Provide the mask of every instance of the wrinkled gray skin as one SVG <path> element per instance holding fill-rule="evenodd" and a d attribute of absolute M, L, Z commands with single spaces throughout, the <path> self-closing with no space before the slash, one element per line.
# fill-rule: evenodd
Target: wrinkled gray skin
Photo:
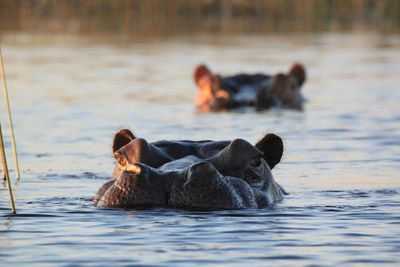
<path fill-rule="evenodd" d="M 270 169 L 270 165 L 274 166 L 277 162 L 271 161 L 271 157 L 267 157 L 254 146 L 241 139 L 236 139 L 231 142 L 224 141 L 220 142 L 204 141 L 193 142 L 189 141 L 159 142 L 164 146 L 162 150 L 156 146 L 148 143 L 143 139 L 134 139 L 117 150 L 114 154 L 118 163 L 113 175 L 113 180 L 104 184 L 96 194 L 94 201 L 97 206 L 129 208 L 134 207 L 161 206 L 220 209 L 231 209 L 264 207 L 282 199 L 286 192 L 275 182 Z M 180 156 L 180 159 L 175 159 L 170 155 Z M 132 166 L 137 166 L 132 172 Z"/>
<path fill-rule="evenodd" d="M 238 176 L 242 178 L 230 176 L 226 176 L 230 183 L 240 183 L 236 180 L 244 180 L 250 187 L 252 194 L 242 187 L 242 191 L 237 191 L 242 198 L 250 197 L 254 196 L 258 208 L 265 207 L 278 201 L 283 199 L 283 196 L 287 193 L 274 179 L 270 169 L 264 159 L 260 159 L 260 164 L 256 167 L 249 166 L 244 172 L 244 176 Z M 183 171 L 186 168 L 190 167 L 199 162 L 203 162 L 205 161 L 194 156 L 188 156 L 181 159 L 173 161 L 164 165 L 159 168 L 160 171 L 177 170 Z M 210 162 L 215 167 L 214 163 Z"/>
<path fill-rule="evenodd" d="M 130 208 L 137 207 L 158 207 L 201 208 L 232 209 L 252 207 L 257 207 L 254 196 L 250 187 L 247 183 L 238 178 L 222 176 L 213 166 L 210 162 L 203 161 L 194 164 L 187 168 L 179 170 L 163 172 L 143 164 L 134 164 L 140 170 L 130 171 L 124 171 L 109 187 L 104 194 L 98 201 L 97 206 L 108 207 Z M 241 196 L 245 191 L 245 197 Z"/>
<path fill-rule="evenodd" d="M 285 192 L 280 187 L 274 180 L 270 172 L 262 187 L 259 189 L 253 188 L 242 179 L 230 176 L 225 176 L 218 172 L 211 162 L 205 161 L 193 156 L 189 156 L 176 162 L 172 162 L 158 169 L 155 169 L 143 164 L 138 164 L 128 165 L 118 178 L 107 183 L 100 189 L 95 198 L 95 205 L 103 207 L 134 208 L 135 207 L 166 207 L 212 209 L 230 209 L 253 208 L 261 208 L 282 199 Z M 269 171 L 268 165 L 264 162 L 265 165 Z M 190 164 L 187 168 L 183 166 Z"/>

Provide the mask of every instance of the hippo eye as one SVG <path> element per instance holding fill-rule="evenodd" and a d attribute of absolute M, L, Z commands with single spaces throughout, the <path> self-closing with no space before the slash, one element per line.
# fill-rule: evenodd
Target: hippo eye
<path fill-rule="evenodd" d="M 255 167 L 259 167 L 261 163 L 261 157 L 257 157 L 253 159 L 250 161 L 250 166 Z"/>

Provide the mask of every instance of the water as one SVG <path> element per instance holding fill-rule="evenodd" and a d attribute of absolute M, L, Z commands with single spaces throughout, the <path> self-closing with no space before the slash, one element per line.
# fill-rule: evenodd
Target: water
<path fill-rule="evenodd" d="M 135 40 L 115 39 L 103 36 L 77 36 L 18 34 L 9 33 L 2 36 L 3 48 L 23 178 L 14 185 L 18 214 L 14 216 L 9 213 L 8 191 L 3 187 L 0 192 L 0 266 L 62 266 L 73 265 L 190 266 L 194 265 L 257 266 L 273 265 L 284 266 L 386 265 L 395 266 L 399 264 L 400 248 L 400 36 L 369 33 L 337 33 L 270 35 L 227 35 L 209 34 Z M 113 164 L 111 145 L 113 133 L 120 127 L 129 127 L 139 136 L 152 141 L 163 139 L 230 139 L 238 137 L 254 142 L 266 132 L 276 132 L 284 139 L 286 150 L 282 161 L 272 173 L 290 194 L 280 203 L 267 209 L 230 211 L 198 212 L 171 209 L 127 210 L 94 208 L 91 202 L 94 193 L 110 176 Z M 195 88 L 191 79 L 193 66 L 205 62 L 214 70 L 226 74 L 262 71 L 270 73 L 287 70 L 293 61 L 300 61 L 307 67 L 309 78 L 304 87 L 304 94 L 308 101 L 304 113 L 277 109 L 261 112 L 246 110 L 231 113 L 199 114 L 194 109 Z M 13 169 L 12 155 L 9 153 L 9 164 Z M 2 109 L 1 120 L 7 122 Z"/>

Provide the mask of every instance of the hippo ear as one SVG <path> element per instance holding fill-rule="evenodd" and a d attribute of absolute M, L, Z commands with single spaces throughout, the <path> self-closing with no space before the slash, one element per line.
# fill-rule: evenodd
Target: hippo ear
<path fill-rule="evenodd" d="M 302 86 L 306 79 L 306 73 L 305 68 L 300 64 L 296 63 L 290 68 L 289 73 L 289 75 L 293 75 L 296 79 L 298 83 L 300 89 L 301 85 Z"/>
<path fill-rule="evenodd" d="M 193 78 L 195 82 L 198 86 L 199 83 L 199 80 L 205 76 L 210 76 L 211 74 L 210 70 L 204 65 L 198 65 L 195 69 L 193 74 Z"/>
<path fill-rule="evenodd" d="M 274 134 L 270 133 L 266 135 L 261 139 L 261 140 L 256 143 L 255 147 L 264 153 L 264 158 L 272 170 L 274 166 L 279 163 L 282 157 L 284 146 L 283 148 L 283 143 L 281 138 Z"/>
<path fill-rule="evenodd" d="M 136 138 L 132 132 L 128 129 L 121 129 L 115 134 L 112 146 L 113 152 L 113 153 L 122 147 L 129 143 Z"/>

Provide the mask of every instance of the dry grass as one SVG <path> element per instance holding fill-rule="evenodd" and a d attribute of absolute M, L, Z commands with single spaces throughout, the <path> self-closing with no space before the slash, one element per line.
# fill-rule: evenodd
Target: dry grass
<path fill-rule="evenodd" d="M 117 0 L 113 1 L 103 0 L 0 0 L 0 30 L 44 31 L 64 31 L 77 33 L 100 32 L 153 34 L 169 34 L 178 32 L 209 31 L 223 32 L 240 31 L 254 31 L 261 32 L 265 31 L 302 30 L 312 31 L 325 30 L 348 30 L 361 28 L 398 31 L 400 27 L 400 1 L 396 0 L 301 0 L 188 0 L 176 0 L 172 1 L 164 0 Z"/>

